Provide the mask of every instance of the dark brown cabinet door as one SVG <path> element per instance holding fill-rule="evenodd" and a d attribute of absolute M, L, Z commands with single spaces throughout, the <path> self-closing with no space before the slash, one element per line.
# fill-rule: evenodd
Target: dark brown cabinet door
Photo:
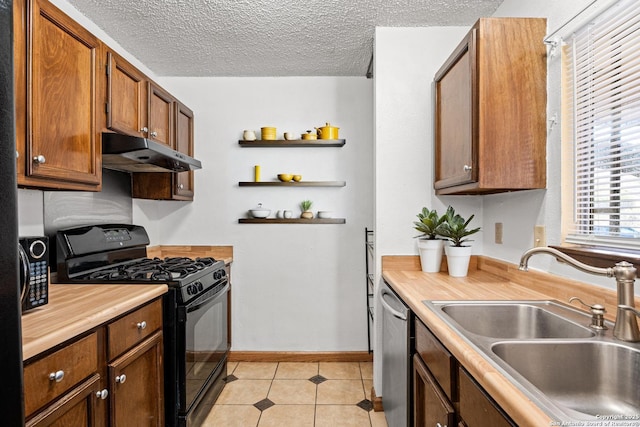
<path fill-rule="evenodd" d="M 173 128 L 174 124 L 174 116 L 173 103 L 174 99 L 170 94 L 160 87 L 149 81 L 148 86 L 148 137 L 153 140 L 168 146 L 174 148 Z"/>
<path fill-rule="evenodd" d="M 176 128 L 175 138 L 177 151 L 193 156 L 194 136 L 193 130 L 194 126 L 194 116 L 192 110 L 176 100 L 175 106 L 176 116 L 175 122 Z M 175 178 L 174 191 L 176 198 L 183 200 L 193 200 L 194 192 L 194 182 L 193 171 L 173 174 Z"/>
<path fill-rule="evenodd" d="M 116 427 L 139 426 L 155 426 L 160 427 L 164 425 L 164 390 L 162 355 L 163 348 L 162 331 L 158 331 L 146 340 L 109 364 L 109 381 L 111 393 L 111 402 L 110 425 Z"/>
<path fill-rule="evenodd" d="M 100 377 L 97 373 L 69 392 L 60 399 L 40 413 L 26 422 L 26 427 L 60 427 L 75 426 L 80 427 L 84 426 L 91 427 L 95 426 L 97 421 L 95 408 L 99 397 L 95 396 L 99 391 Z"/>
<path fill-rule="evenodd" d="M 99 40 L 68 17 L 46 0 L 32 0 L 28 5 L 31 25 L 27 43 L 27 72 L 26 85 L 27 99 L 25 147 L 17 147 L 20 153 L 19 162 L 23 162 L 19 175 L 19 184 L 58 188 L 99 190 L 101 179 L 101 154 L 98 149 L 95 114 L 96 110 L 96 63 Z"/>
<path fill-rule="evenodd" d="M 474 138 L 474 129 L 477 133 L 477 117 L 474 113 L 474 106 L 477 102 L 473 97 L 478 93 L 473 90 L 474 73 L 476 68 L 473 64 L 475 59 L 475 38 L 476 32 L 472 30 L 458 49 L 447 69 L 436 82 L 436 137 L 437 143 L 435 149 L 435 185 L 436 189 L 477 181 L 477 138 Z"/>
<path fill-rule="evenodd" d="M 464 369 L 460 368 L 459 374 L 460 416 L 465 422 L 468 427 L 504 427 L 515 426 L 502 411 L 486 394 L 469 375 Z"/>
<path fill-rule="evenodd" d="M 147 80 L 141 72 L 115 53 L 108 50 L 106 54 L 107 65 L 106 69 L 107 85 L 106 125 L 108 129 L 118 132 L 143 137 L 147 137 L 147 109 L 148 105 L 147 90 Z"/>
<path fill-rule="evenodd" d="M 413 376 L 414 388 L 413 392 L 414 406 L 414 427 L 455 426 L 455 411 L 452 405 L 424 364 L 420 357 L 416 354 L 413 358 Z"/>

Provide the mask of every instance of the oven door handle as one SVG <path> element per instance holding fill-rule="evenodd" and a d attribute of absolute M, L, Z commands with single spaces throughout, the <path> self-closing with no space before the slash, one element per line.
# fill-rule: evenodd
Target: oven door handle
<path fill-rule="evenodd" d="M 216 293 L 211 295 L 206 294 L 202 296 L 186 306 L 187 312 L 188 313 L 198 310 L 201 307 L 225 295 L 229 291 L 230 287 L 230 283 L 227 281 L 223 289 Z"/>

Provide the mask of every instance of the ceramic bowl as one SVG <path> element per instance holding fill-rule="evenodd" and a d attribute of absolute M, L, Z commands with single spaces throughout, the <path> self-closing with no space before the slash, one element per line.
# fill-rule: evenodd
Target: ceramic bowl
<path fill-rule="evenodd" d="M 271 211 L 270 209 L 267 209 L 262 206 L 262 204 L 257 204 L 259 205 L 255 208 L 249 210 L 250 213 L 253 218 L 266 218 L 270 215 Z"/>
<path fill-rule="evenodd" d="M 332 216 L 333 216 L 331 211 L 318 211 L 317 216 L 318 218 L 325 219 L 332 218 Z"/>
<path fill-rule="evenodd" d="M 293 175 L 293 181 L 298 182 L 300 182 L 302 178 L 302 176 L 300 175 Z"/>
<path fill-rule="evenodd" d="M 293 179 L 293 175 L 291 174 L 278 174 L 277 176 L 280 181 L 284 182 L 288 182 L 292 180 Z"/>

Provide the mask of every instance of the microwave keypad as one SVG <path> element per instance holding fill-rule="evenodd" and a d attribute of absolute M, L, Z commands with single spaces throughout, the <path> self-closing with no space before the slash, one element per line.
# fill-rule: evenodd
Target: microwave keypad
<path fill-rule="evenodd" d="M 29 298 L 29 305 L 33 307 L 46 304 L 48 301 L 47 288 L 48 279 L 47 262 L 43 260 L 44 261 L 31 262 L 30 267 Z"/>

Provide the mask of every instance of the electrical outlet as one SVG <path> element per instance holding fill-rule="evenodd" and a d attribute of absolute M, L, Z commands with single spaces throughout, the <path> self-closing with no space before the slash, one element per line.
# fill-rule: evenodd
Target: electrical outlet
<path fill-rule="evenodd" d="M 495 243 L 498 244 L 502 244 L 503 242 L 503 223 L 499 222 L 495 222 Z"/>
<path fill-rule="evenodd" d="M 535 247 L 546 246 L 546 242 L 545 227 L 544 225 L 536 225 L 534 228 L 534 245 Z"/>

